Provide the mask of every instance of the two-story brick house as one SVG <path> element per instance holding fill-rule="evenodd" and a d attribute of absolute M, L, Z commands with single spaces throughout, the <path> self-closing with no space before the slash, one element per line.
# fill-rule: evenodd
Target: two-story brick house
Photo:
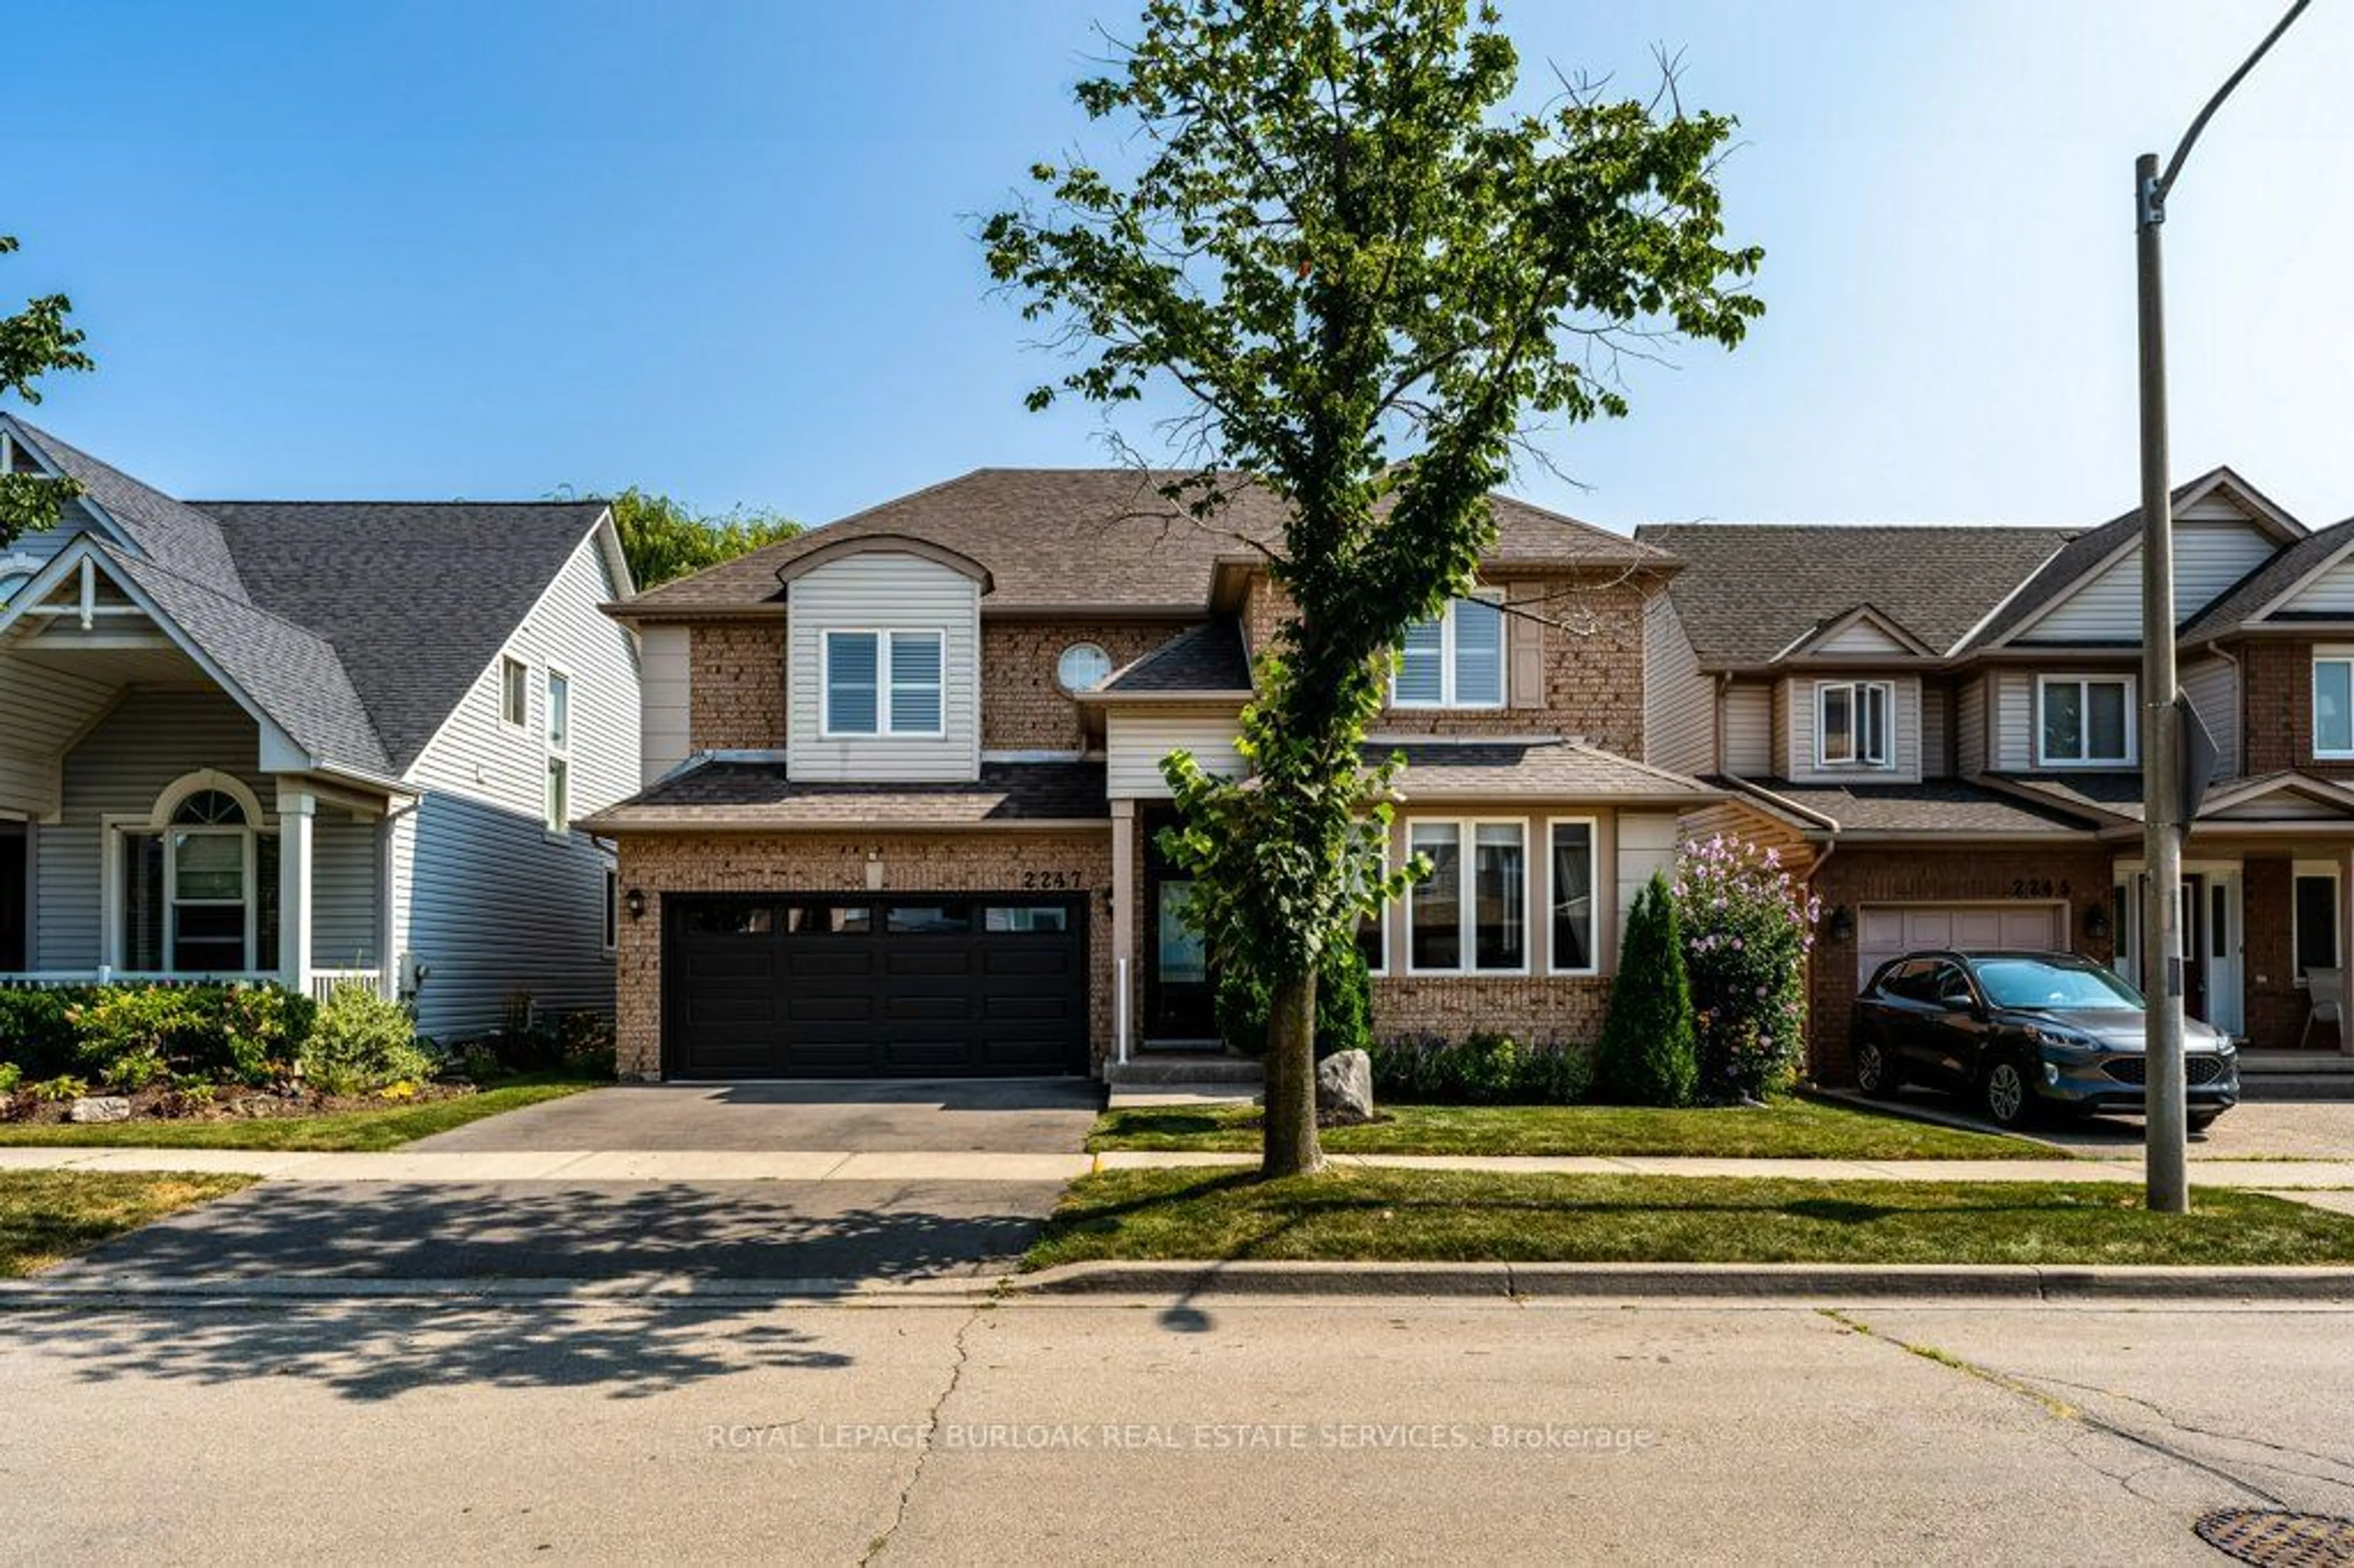
<path fill-rule="evenodd" d="M 1808 872 L 1828 912 L 1811 974 L 1813 1071 L 1832 1080 L 1845 1075 L 1849 1013 L 1857 982 L 1885 959 L 1913 947 L 1995 944 L 2074 948 L 2137 970 L 2140 864 L 2139 518 L 2135 512 L 2087 531 L 2000 527 L 1875 528 L 1708 524 L 1644 527 L 1637 538 L 1674 553 L 1685 565 L 1652 604 L 1646 635 L 1649 760 L 1722 785 L 1733 800 L 1687 818 L 1687 831 L 1722 824 L 1777 843 Z M 2354 864 L 2354 527 L 2312 534 L 2233 473 L 2218 469 L 2176 493 L 2182 691 L 2218 745 L 2220 763 L 2186 847 L 2185 943 L 2190 1011 L 2261 1046 L 2336 1045 L 2334 1030 L 2310 1031 L 2311 970 L 2340 970 Z"/>
<path fill-rule="evenodd" d="M 619 951 L 623 1070 L 674 1077 L 1003 1074 L 1099 1070 L 1110 1056 L 1212 1035 L 1209 960 L 1182 916 L 1191 889 L 1154 848 L 1171 810 L 1161 759 L 1178 747 L 1230 771 L 1253 662 L 1285 613 L 1263 566 L 1280 523 L 1271 498 L 1246 490 L 1211 524 L 1177 515 L 1135 471 L 979 471 L 610 608 L 642 636 L 646 698 L 642 792 L 583 824 L 617 843 L 625 908 Z M 1645 761 L 1644 615 L 1678 567 L 1670 553 L 1498 496 L 1499 537 L 1472 595 L 1409 635 L 1377 744 L 1407 756 L 1392 854 L 1426 853 L 1437 873 L 1363 934 L 1384 1033 L 1502 1027 L 1579 1041 L 1596 1033 L 1631 894 L 1672 859 L 1679 815 L 1722 804 L 1728 791 Z"/>

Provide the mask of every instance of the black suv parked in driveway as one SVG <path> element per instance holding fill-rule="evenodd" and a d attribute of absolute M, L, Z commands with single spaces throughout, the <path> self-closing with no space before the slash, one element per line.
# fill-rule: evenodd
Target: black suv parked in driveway
<path fill-rule="evenodd" d="M 2021 1126 L 2041 1111 L 2081 1114 L 2109 1110 L 2140 1112 L 2146 1100 L 2144 999 L 2131 985 L 2091 959 L 2058 953 L 1939 950 L 1908 954 L 1881 965 L 1856 1001 L 1852 1046 L 1858 1086 L 1868 1095 L 1890 1095 L 1907 1083 L 1950 1089 L 1969 1098 L 1994 1122 L 2007 1128 Z M 2186 1021 L 2189 1128 L 2201 1131 L 2239 1099 L 2235 1044 L 2202 1022 Z"/>

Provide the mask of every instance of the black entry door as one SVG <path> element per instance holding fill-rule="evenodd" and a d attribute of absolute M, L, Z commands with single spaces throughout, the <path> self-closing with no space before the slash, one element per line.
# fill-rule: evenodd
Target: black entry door
<path fill-rule="evenodd" d="M 27 948 L 28 920 L 27 850 L 27 831 L 22 823 L 0 822 L 0 971 L 23 970 L 30 968 Z"/>
<path fill-rule="evenodd" d="M 665 898 L 664 1070 L 671 1076 L 712 1078 L 1020 1075 L 1082 1072 L 1087 1065 L 1087 1012 L 1086 901 L 1015 895 L 896 894 L 886 896 L 714 895 Z"/>

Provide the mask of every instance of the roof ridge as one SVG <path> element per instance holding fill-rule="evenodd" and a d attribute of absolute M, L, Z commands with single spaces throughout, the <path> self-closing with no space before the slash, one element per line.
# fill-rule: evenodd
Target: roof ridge
<path fill-rule="evenodd" d="M 199 510 L 211 506 L 311 506 L 324 507 L 386 506 L 448 508 L 452 506 L 560 508 L 592 506 L 608 509 L 611 503 L 609 498 L 590 497 L 535 500 L 475 500 L 461 498 L 444 500 L 415 499 L 396 500 L 362 498 L 325 499 L 322 498 L 212 497 L 185 500 L 180 503 Z"/>

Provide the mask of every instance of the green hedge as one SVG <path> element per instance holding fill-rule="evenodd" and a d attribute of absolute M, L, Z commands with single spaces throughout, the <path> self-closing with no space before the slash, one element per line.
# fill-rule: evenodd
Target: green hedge
<path fill-rule="evenodd" d="M 1377 1042 L 1371 1050 L 1376 1103 L 1390 1100 L 1409 1103 L 1473 1105 L 1568 1105 L 1585 1099 L 1592 1084 L 1595 1054 L 1587 1046 L 1560 1042 L 1527 1042 L 1503 1032 L 1481 1032 L 1458 1042 L 1430 1034 Z"/>
<path fill-rule="evenodd" d="M 418 1040 L 408 1011 L 360 986 L 341 986 L 324 1008 L 278 986 L 204 984 L 0 990 L 0 1059 L 26 1085 L 69 1078 L 126 1093 L 161 1084 L 231 1084 L 259 1086 L 302 1074 L 331 1092 L 358 1091 L 429 1075 L 438 1064 Z"/>

